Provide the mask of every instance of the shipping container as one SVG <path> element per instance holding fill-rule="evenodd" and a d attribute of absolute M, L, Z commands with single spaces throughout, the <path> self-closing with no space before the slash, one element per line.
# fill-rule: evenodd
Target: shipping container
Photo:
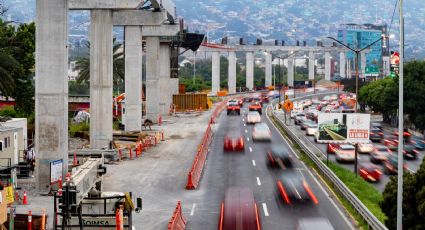
<path fill-rule="evenodd" d="M 189 111 L 204 110 L 208 109 L 208 101 L 207 94 L 176 94 L 178 95 L 173 95 L 173 103 L 176 107 L 176 111 L 179 112 Z"/>

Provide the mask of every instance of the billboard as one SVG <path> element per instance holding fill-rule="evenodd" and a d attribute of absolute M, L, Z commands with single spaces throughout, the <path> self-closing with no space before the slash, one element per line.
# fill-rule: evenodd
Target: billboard
<path fill-rule="evenodd" d="M 370 114 L 350 113 L 318 113 L 318 134 L 317 141 L 320 143 L 369 143 L 370 123 Z"/>

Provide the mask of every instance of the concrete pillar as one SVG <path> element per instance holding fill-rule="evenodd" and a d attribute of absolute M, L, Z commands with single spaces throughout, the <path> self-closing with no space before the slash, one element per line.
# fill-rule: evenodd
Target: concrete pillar
<path fill-rule="evenodd" d="M 125 113 L 123 119 L 125 126 L 126 131 L 141 131 L 142 119 L 142 43 L 141 28 L 143 27 L 137 26 L 125 26 L 125 91 L 126 95 L 125 100 Z"/>
<path fill-rule="evenodd" d="M 158 121 L 160 111 L 159 107 L 160 99 L 160 85 L 159 81 L 160 77 L 160 61 L 159 54 L 160 46 L 159 37 L 146 37 L 146 112 L 147 118 L 154 122 Z"/>
<path fill-rule="evenodd" d="M 170 47 L 168 43 L 161 43 L 160 46 L 160 52 L 159 56 L 160 60 L 159 64 L 160 66 L 160 103 L 159 101 L 161 115 L 167 115 L 169 112 L 170 105 L 172 102 L 172 97 L 170 77 L 171 77 L 170 58 L 171 52 Z"/>
<path fill-rule="evenodd" d="M 294 85 L 294 61 L 295 61 L 293 57 L 289 57 L 288 60 L 288 68 L 287 66 L 288 73 L 287 82 L 289 87 L 293 87 Z"/>
<path fill-rule="evenodd" d="M 329 52 L 325 52 L 325 80 L 331 80 L 331 62 L 330 57 L 331 57 Z"/>
<path fill-rule="evenodd" d="M 171 103 L 172 101 L 173 95 L 178 94 L 179 94 L 179 79 L 177 78 L 169 78 L 170 82 L 169 87 L 170 85 L 170 89 Z"/>
<path fill-rule="evenodd" d="M 266 52 L 265 59 L 265 86 L 267 87 L 272 85 L 272 56 L 271 52 Z"/>
<path fill-rule="evenodd" d="M 91 44 L 90 51 L 90 122 L 90 147 L 94 149 L 104 148 L 108 148 L 113 137 L 112 134 L 113 129 L 112 120 L 112 100 L 113 96 L 112 92 L 113 88 L 113 35 L 112 31 L 113 27 L 111 10 L 91 10 L 90 40 Z"/>
<path fill-rule="evenodd" d="M 35 87 L 35 150 L 37 155 L 36 160 L 36 166 L 37 190 L 44 192 L 49 191 L 50 179 L 50 162 L 57 160 L 63 160 L 63 179 L 68 169 L 68 41 L 68 0 L 36 0 L 36 41 L 35 64 L 36 68 Z"/>
<path fill-rule="evenodd" d="M 309 74 L 308 72 L 309 76 L 309 80 L 314 80 L 315 78 L 315 56 L 313 51 L 310 51 L 309 54 Z"/>
<path fill-rule="evenodd" d="M 365 78 L 366 62 L 366 53 L 362 52 L 361 54 L 360 52 L 360 66 L 359 73 L 360 71 L 359 75 L 361 78 Z"/>
<path fill-rule="evenodd" d="M 234 51 L 230 51 L 228 57 L 228 93 L 232 94 L 236 93 L 236 54 Z"/>
<path fill-rule="evenodd" d="M 215 95 L 216 95 L 219 90 L 220 92 L 220 52 L 213 52 L 212 55 L 212 94 Z"/>
<path fill-rule="evenodd" d="M 253 90 L 254 86 L 254 57 L 253 52 L 247 52 L 246 55 L 246 86 L 249 90 Z"/>
<path fill-rule="evenodd" d="M 342 78 L 346 78 L 346 71 L 345 73 L 346 65 L 346 57 L 345 52 L 340 52 L 340 59 L 339 63 L 340 77 Z"/>

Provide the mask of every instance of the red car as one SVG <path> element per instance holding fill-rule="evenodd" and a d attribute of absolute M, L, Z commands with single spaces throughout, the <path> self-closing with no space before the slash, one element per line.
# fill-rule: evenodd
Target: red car
<path fill-rule="evenodd" d="M 339 149 L 340 145 L 340 144 L 333 143 L 329 143 L 327 146 L 327 153 L 331 154 L 335 154 L 338 149 Z"/>
<path fill-rule="evenodd" d="M 240 115 L 240 106 L 237 100 L 229 100 L 227 104 L 227 115 L 228 115 L 233 112 L 238 113 L 236 114 Z"/>
<path fill-rule="evenodd" d="M 244 151 L 244 142 L 243 135 L 239 132 L 231 132 L 224 137 L 224 150 L 227 151 Z"/>
<path fill-rule="evenodd" d="M 224 201 L 221 205 L 219 224 L 219 230 L 260 230 L 261 228 L 259 213 L 254 197 L 252 190 L 248 188 L 231 187 L 226 190 Z"/>
<path fill-rule="evenodd" d="M 359 169 L 359 175 L 365 180 L 371 182 L 379 182 L 381 177 L 382 173 L 378 166 L 375 165 L 371 163 L 364 163 L 360 165 L 358 171 Z"/>
<path fill-rule="evenodd" d="M 257 102 L 254 102 L 250 104 L 249 107 L 249 111 L 258 111 L 261 116 L 262 112 L 262 107 L 261 103 Z"/>
<path fill-rule="evenodd" d="M 313 203 L 316 205 L 318 204 L 318 200 L 314 194 L 312 190 L 306 181 L 301 173 L 295 172 L 288 173 L 287 172 L 277 181 L 277 186 L 278 192 L 285 204 L 290 205 L 296 202 L 308 201 Z"/>
<path fill-rule="evenodd" d="M 398 140 L 384 139 L 384 145 L 388 147 L 390 150 L 394 150 L 398 149 Z"/>

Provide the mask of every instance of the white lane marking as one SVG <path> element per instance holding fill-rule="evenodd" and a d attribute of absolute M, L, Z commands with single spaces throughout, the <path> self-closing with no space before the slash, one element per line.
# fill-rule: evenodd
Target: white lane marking
<path fill-rule="evenodd" d="M 254 166 L 256 166 L 256 164 L 255 160 L 252 160 L 253 167 Z"/>
<path fill-rule="evenodd" d="M 245 129 L 245 133 L 248 133 L 248 130 Z"/>
<path fill-rule="evenodd" d="M 253 151 L 252 147 L 249 147 L 249 151 L 252 152 Z"/>
<path fill-rule="evenodd" d="M 266 217 L 269 216 L 269 215 L 266 203 L 262 203 L 262 207 L 263 207 L 264 214 Z"/>
<path fill-rule="evenodd" d="M 195 202 L 192 206 L 190 214 L 190 216 L 193 216 L 195 211 L 196 205 L 196 204 Z"/>
<path fill-rule="evenodd" d="M 258 187 L 259 186 L 261 186 L 261 182 L 259 177 L 256 177 Z"/>
<path fill-rule="evenodd" d="M 245 122 L 243 125 L 246 126 Z"/>
<path fill-rule="evenodd" d="M 249 137 L 247 137 L 247 141 L 249 141 Z"/>
<path fill-rule="evenodd" d="M 242 120 L 245 121 L 244 117 Z"/>

